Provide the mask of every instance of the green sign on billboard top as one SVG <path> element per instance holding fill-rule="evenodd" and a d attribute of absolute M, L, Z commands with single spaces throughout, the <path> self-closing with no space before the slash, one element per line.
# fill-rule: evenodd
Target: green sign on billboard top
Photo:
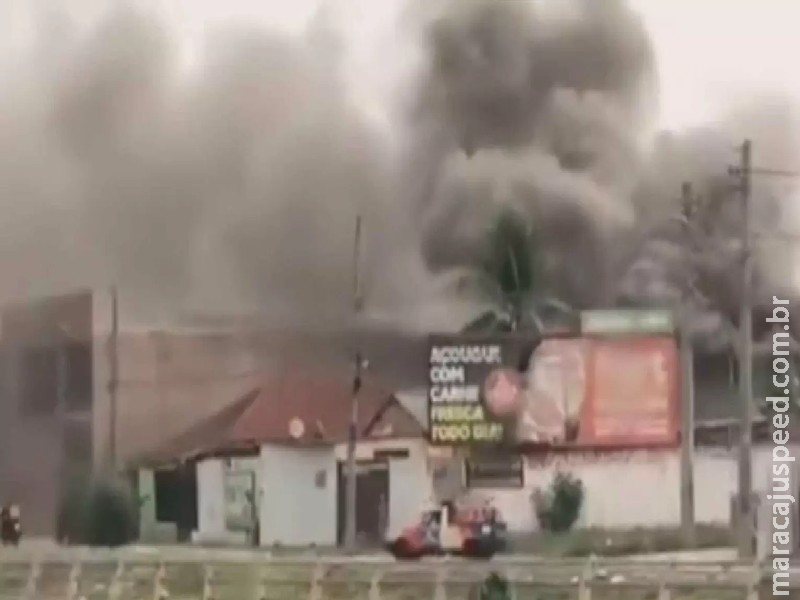
<path fill-rule="evenodd" d="M 647 334 L 666 333 L 674 333 L 675 327 L 672 312 L 668 310 L 652 309 L 602 309 L 583 311 L 581 315 L 581 333 L 586 334 L 632 334 L 643 333 Z"/>

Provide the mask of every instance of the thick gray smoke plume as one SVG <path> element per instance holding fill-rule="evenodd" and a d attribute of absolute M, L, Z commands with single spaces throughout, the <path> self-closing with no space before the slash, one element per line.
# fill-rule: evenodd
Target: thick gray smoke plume
<path fill-rule="evenodd" d="M 174 41 L 160 23 L 139 12 L 119 8 L 104 18 L 89 35 L 62 36 L 59 48 L 51 37 L 41 40 L 49 52 L 35 52 L 29 61 L 5 72 L 0 103 L 0 182 L 4 217 L 0 226 L 0 272 L 4 297 L 53 292 L 76 286 L 120 284 L 131 304 L 173 313 L 184 307 L 228 311 L 260 309 L 281 321 L 318 325 L 341 322 L 351 303 L 355 218 L 360 212 L 366 220 L 362 271 L 371 273 L 373 264 L 398 263 L 398 276 L 422 289 L 423 264 L 413 259 L 414 242 L 387 249 L 386 223 L 390 220 L 386 147 L 366 126 L 343 86 L 334 38 L 321 22 L 302 39 L 288 38 L 258 30 L 223 30 L 210 37 L 194 70 L 182 68 Z M 388 276 L 386 287 L 404 289 Z"/>
<path fill-rule="evenodd" d="M 4 297 L 52 292 L 76 286 L 121 284 L 144 309 L 260 310 L 282 321 L 313 326 L 346 326 L 353 280 L 353 232 L 356 213 L 365 218 L 361 271 L 370 313 L 403 328 L 450 328 L 464 322 L 476 299 L 455 294 L 448 284 L 453 275 L 471 270 L 480 259 L 487 230 L 500 207 L 511 206 L 521 212 L 538 233 L 549 291 L 578 307 L 626 302 L 669 303 L 686 264 L 683 240 L 660 222 L 676 212 L 682 180 L 694 180 L 697 191 L 720 200 L 708 216 L 718 237 L 696 262 L 707 295 L 731 299 L 730 257 L 738 216 L 726 205 L 725 171 L 738 135 L 750 135 L 761 152 L 770 146 L 783 164 L 798 164 L 787 112 L 773 106 L 713 126 L 728 137 L 705 131 L 654 143 L 651 120 L 656 111 L 657 81 L 651 45 L 639 19 L 619 0 L 530 1 L 448 0 L 426 4 L 418 39 L 422 41 L 422 70 L 415 79 L 409 115 L 388 139 L 372 131 L 355 105 L 342 72 L 336 37 L 322 20 L 305 37 L 291 38 L 260 31 L 227 30 L 212 35 L 193 69 L 183 68 L 174 38 L 156 21 L 127 8 L 113 11 L 87 36 L 63 23 L 48 28 L 34 54 L 16 56 L 2 72 L 0 103 L 0 285 Z M 784 274 L 764 268 L 758 277 L 777 281 Z M 398 161 L 396 141 L 406 152 Z"/>
<path fill-rule="evenodd" d="M 452 0 L 428 28 L 431 60 L 415 116 L 420 129 L 438 128 L 439 136 L 429 159 L 429 180 L 418 190 L 427 233 L 422 246 L 432 269 L 468 268 L 476 262 L 486 235 L 486 225 L 502 206 L 515 207 L 528 221 L 540 239 L 548 290 L 577 307 L 616 304 L 675 305 L 687 280 L 694 288 L 692 301 L 697 327 L 715 329 L 721 313 L 735 316 L 739 293 L 737 277 L 741 211 L 726 170 L 738 160 L 734 146 L 747 136 L 754 140 L 759 158 L 797 165 L 798 149 L 790 110 L 772 100 L 734 110 L 705 131 L 690 132 L 676 137 L 654 137 L 649 118 L 655 113 L 657 93 L 653 52 L 642 24 L 622 1 L 506 2 Z M 792 276 L 784 259 L 775 270 L 776 249 L 759 248 L 758 283 L 785 289 Z M 689 237 L 673 220 L 680 214 L 682 181 L 690 181 L 703 200 Z M 768 187 L 758 184 L 754 196 L 756 222 L 767 231 L 787 215 L 785 208 L 765 197 Z M 704 242 L 690 249 L 689 239 Z"/>
<path fill-rule="evenodd" d="M 627 258 L 619 292 L 622 297 L 641 304 L 653 303 L 672 304 L 678 302 L 687 282 L 691 282 L 688 303 L 699 333 L 719 332 L 720 319 L 736 322 L 742 294 L 741 283 L 743 206 L 736 179 L 728 174 L 730 165 L 739 165 L 739 145 L 745 137 L 753 140 L 755 173 L 752 178 L 751 215 L 753 226 L 752 243 L 756 261 L 754 280 L 756 305 L 770 305 L 774 294 L 798 301 L 798 283 L 793 266 L 797 243 L 796 183 L 789 179 L 762 177 L 758 168 L 785 169 L 798 164 L 800 157 L 800 122 L 784 99 L 758 98 L 742 106 L 735 106 L 712 128 L 686 132 L 681 135 L 660 135 L 636 195 L 637 228 L 629 248 L 639 251 Z M 678 213 L 681 197 L 677 181 L 691 182 L 694 211 L 688 231 L 670 217 Z"/>
<path fill-rule="evenodd" d="M 633 218 L 630 196 L 640 164 L 639 136 L 651 105 L 654 78 L 652 50 L 640 22 L 618 2 L 529 3 L 515 2 L 450 2 L 430 29 L 432 59 L 419 111 L 426 124 L 434 122 L 448 133 L 456 150 L 439 165 L 436 184 L 428 203 L 430 232 L 425 246 L 430 263 L 436 268 L 472 259 L 470 249 L 477 252 L 492 213 L 501 205 L 512 205 L 527 216 L 540 237 L 549 281 L 558 293 L 571 303 L 589 305 L 605 297 L 608 240 L 621 228 L 631 227 Z"/>

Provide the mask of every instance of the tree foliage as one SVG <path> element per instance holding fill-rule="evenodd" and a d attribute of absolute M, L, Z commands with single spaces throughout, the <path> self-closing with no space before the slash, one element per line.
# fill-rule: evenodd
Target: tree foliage
<path fill-rule="evenodd" d="M 520 330 L 544 332 L 550 324 L 567 321 L 575 315 L 569 306 L 548 294 L 534 230 L 518 212 L 507 209 L 500 213 L 487 234 L 483 261 L 473 278 L 480 295 L 491 307 L 478 315 L 463 328 L 464 333 L 485 333 L 508 332 Z"/>
<path fill-rule="evenodd" d="M 60 501 L 58 520 L 58 541 L 81 545 L 116 547 L 135 541 L 138 531 L 138 503 L 131 488 L 126 482 L 113 478 L 94 478 L 90 476 L 75 476 L 65 490 Z"/>

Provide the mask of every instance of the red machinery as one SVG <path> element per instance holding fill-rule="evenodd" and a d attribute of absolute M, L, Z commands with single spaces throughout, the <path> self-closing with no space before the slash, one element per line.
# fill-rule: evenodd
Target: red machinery
<path fill-rule="evenodd" d="M 412 559 L 432 555 L 450 554 L 481 558 L 490 558 L 497 552 L 505 548 L 506 542 L 506 526 L 495 508 L 488 506 L 475 509 L 457 509 L 453 503 L 447 502 L 432 510 L 425 511 L 418 522 L 404 529 L 396 539 L 390 541 L 387 545 L 388 550 L 398 559 Z"/>

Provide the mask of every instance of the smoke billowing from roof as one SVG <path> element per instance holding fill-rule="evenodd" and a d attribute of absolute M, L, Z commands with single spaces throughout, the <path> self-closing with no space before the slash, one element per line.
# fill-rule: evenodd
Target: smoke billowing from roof
<path fill-rule="evenodd" d="M 417 114 L 424 127 L 438 126 L 453 150 L 438 160 L 427 195 L 420 203 L 429 217 L 423 247 L 430 266 L 442 269 L 473 264 L 486 236 L 486 224 L 501 207 L 511 206 L 524 216 L 538 236 L 549 290 L 578 308 L 618 303 L 674 306 L 688 277 L 693 280 L 693 312 L 698 330 L 716 330 L 720 310 L 727 317 L 735 316 L 740 292 L 738 284 L 741 212 L 727 167 L 738 162 L 736 147 L 746 136 L 754 140 L 758 159 L 783 165 L 799 163 L 800 151 L 792 109 L 770 97 L 735 107 L 707 130 L 657 137 L 650 126 L 658 91 L 653 51 L 641 22 L 621 1 L 505 2 L 452 0 L 429 30 L 431 60 Z M 763 296 L 769 290 L 793 288 L 790 261 L 776 259 L 793 248 L 788 246 L 759 247 L 757 283 Z M 754 183 L 754 218 L 762 229 L 791 225 L 785 206 L 768 196 L 773 187 Z M 689 238 L 673 220 L 681 211 L 681 182 L 690 181 L 703 200 Z"/>
<path fill-rule="evenodd" d="M 676 208 L 682 180 L 693 179 L 699 192 L 723 194 L 719 179 L 735 156 L 726 139 L 709 132 L 663 140 L 654 147 L 650 123 L 658 98 L 652 48 L 640 21 L 621 1 L 517 2 L 451 0 L 429 6 L 422 21 L 423 68 L 415 82 L 414 100 L 397 136 L 379 136 L 352 101 L 332 31 L 320 20 L 305 37 L 291 38 L 259 30 L 227 29 L 210 36 L 194 70 L 182 69 L 176 42 L 160 22 L 127 8 L 113 11 L 88 35 L 79 35 L 66 26 L 50 30 L 38 53 L 18 58 L 2 73 L 0 104 L 0 276 L 5 295 L 43 293 L 76 286 L 117 284 L 135 292 L 142 306 L 236 311 L 255 308 L 298 324 L 342 326 L 350 309 L 355 215 L 365 216 L 363 275 L 369 310 L 401 327 L 448 328 L 462 322 L 474 299 L 456 297 L 448 285 L 451 274 L 470 270 L 481 254 L 485 233 L 499 208 L 510 205 L 521 212 L 540 236 L 548 286 L 575 306 L 669 300 L 676 286 L 669 266 L 682 261 L 682 245 L 667 231 L 658 245 L 642 232 Z M 798 157 L 786 113 L 764 103 L 749 117 L 756 127 L 721 131 L 753 137 L 759 152 L 771 145 L 786 165 Z M 723 274 L 731 271 L 719 248 L 728 248 L 738 218 L 732 213 L 728 225 L 715 218 L 720 243 L 700 261 L 712 291 L 729 298 Z M 398 165 L 395 140 L 411 141 Z M 772 269 L 761 275 L 777 281 L 782 274 Z"/>
<path fill-rule="evenodd" d="M 431 263 L 440 267 L 470 259 L 485 235 L 487 217 L 501 205 L 511 205 L 523 213 L 538 232 L 550 281 L 560 296 L 574 303 L 590 304 L 606 296 L 608 244 L 617 231 L 632 226 L 634 217 L 630 197 L 640 165 L 640 135 L 652 106 L 655 77 L 651 47 L 640 22 L 620 2 L 526 3 L 514 2 L 452 1 L 430 29 L 431 65 L 422 89 L 420 115 L 441 127 L 458 148 L 440 164 L 437 184 L 427 206 L 431 213 L 430 232 L 425 247 Z"/>

